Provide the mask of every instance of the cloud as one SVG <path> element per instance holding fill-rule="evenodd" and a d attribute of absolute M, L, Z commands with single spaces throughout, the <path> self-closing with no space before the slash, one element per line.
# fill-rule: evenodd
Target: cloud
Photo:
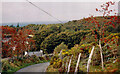
<path fill-rule="evenodd" d="M 95 15 L 97 16 L 102 14 L 96 13 L 95 8 L 98 7 L 99 9 L 101 2 L 34 2 L 34 4 L 35 4 L 39 7 L 46 11 L 55 17 L 61 20 L 62 21 L 78 20 L 83 18 L 84 17 L 88 17 L 90 13 L 91 14 Z M 28 22 L 46 22 L 50 21 L 52 22 L 56 22 L 60 23 L 57 20 L 51 17 L 42 11 L 41 11 L 27 2 L 3 2 L 2 5 L 2 17 L 3 23 L 14 23 L 21 22 L 19 23 Z M 114 8 L 117 9 L 117 3 Z"/>

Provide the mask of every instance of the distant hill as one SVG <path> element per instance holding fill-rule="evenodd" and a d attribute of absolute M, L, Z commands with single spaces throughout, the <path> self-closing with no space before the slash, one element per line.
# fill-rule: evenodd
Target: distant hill
<path fill-rule="evenodd" d="M 5 25 L 11 26 L 9 25 L 17 26 L 18 23 L 19 23 L 20 28 L 21 27 L 26 26 L 30 24 L 36 24 L 34 25 L 41 24 L 47 24 L 45 25 L 49 24 L 53 24 L 60 23 L 56 21 L 50 22 L 51 21 L 47 21 L 45 22 L 27 22 L 29 23 L 25 22 L 21 23 L 22 22 L 15 23 L 0 23 L 0 25 L 7 26 Z M 64 24 L 66 21 L 63 21 Z"/>

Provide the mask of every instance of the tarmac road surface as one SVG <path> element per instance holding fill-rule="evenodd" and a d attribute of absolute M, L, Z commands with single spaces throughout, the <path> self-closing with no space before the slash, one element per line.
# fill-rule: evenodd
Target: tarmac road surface
<path fill-rule="evenodd" d="M 29 66 L 21 69 L 14 73 L 15 74 L 37 74 L 44 73 L 46 69 L 49 65 L 49 62 L 45 62 L 47 63 L 42 63 Z"/>

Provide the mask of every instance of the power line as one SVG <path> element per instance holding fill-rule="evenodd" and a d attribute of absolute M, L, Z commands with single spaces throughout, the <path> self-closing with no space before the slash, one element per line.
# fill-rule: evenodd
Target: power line
<path fill-rule="evenodd" d="M 55 19 L 62 23 L 63 23 L 63 22 L 49 13 L 39 7 L 31 2 L 27 0 L 26 1 L 28 2 L 32 5 L 36 7 L 40 10 L 44 12 Z"/>

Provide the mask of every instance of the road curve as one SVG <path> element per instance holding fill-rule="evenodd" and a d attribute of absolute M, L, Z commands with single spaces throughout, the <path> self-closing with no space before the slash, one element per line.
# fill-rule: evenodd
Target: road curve
<path fill-rule="evenodd" d="M 49 62 L 45 62 L 47 63 L 42 63 L 33 65 L 23 68 L 19 70 L 15 73 L 13 74 L 23 74 L 23 72 L 30 72 L 28 73 L 33 72 L 45 72 L 46 68 L 49 66 Z"/>

